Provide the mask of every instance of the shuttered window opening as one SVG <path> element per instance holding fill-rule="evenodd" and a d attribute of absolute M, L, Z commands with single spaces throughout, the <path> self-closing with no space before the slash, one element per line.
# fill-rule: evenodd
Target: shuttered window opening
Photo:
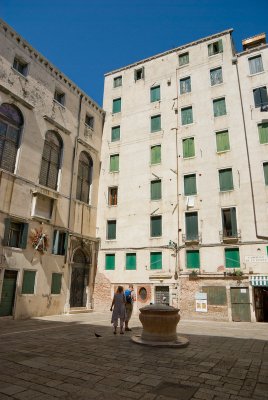
<path fill-rule="evenodd" d="M 114 270 L 115 268 L 115 254 L 106 254 L 105 257 L 105 270 Z"/>
<path fill-rule="evenodd" d="M 249 58 L 249 64 L 250 74 L 255 74 L 263 71 L 263 66 L 262 59 L 261 55 L 256 56 L 251 58 Z"/>
<path fill-rule="evenodd" d="M 236 212 L 236 208 L 232 207 L 233 208 L 222 209 L 222 217 L 223 233 L 223 237 L 237 237 L 237 225 Z"/>
<path fill-rule="evenodd" d="M 4 223 L 5 221 L 5 229 L 3 241 L 3 245 L 6 246 L 25 249 L 27 247 L 28 231 L 28 223 L 26 223 L 15 221 L 9 218 L 5 218 Z"/>
<path fill-rule="evenodd" d="M 260 144 L 268 144 L 268 121 L 267 123 L 263 123 L 258 125 L 259 137 Z"/>
<path fill-rule="evenodd" d="M 151 119 L 151 131 L 152 133 L 158 131 L 162 130 L 161 129 L 161 115 L 155 115 L 157 116 L 152 116 Z"/>
<path fill-rule="evenodd" d="M 151 216 L 151 237 L 158 237 L 162 236 L 162 216 Z"/>
<path fill-rule="evenodd" d="M 187 51 L 186 53 L 180 54 L 179 57 L 179 65 L 181 66 L 189 64 L 189 54 Z"/>
<path fill-rule="evenodd" d="M 189 77 L 187 77 L 180 80 L 180 94 L 190 93 L 191 91 L 191 78 Z"/>
<path fill-rule="evenodd" d="M 219 84 L 223 82 L 222 72 L 222 68 L 220 67 L 210 70 L 210 76 L 211 86 L 213 86 Z"/>
<path fill-rule="evenodd" d="M 127 253 L 126 256 L 126 270 L 136 270 L 136 253 Z"/>
<path fill-rule="evenodd" d="M 264 163 L 263 162 L 264 177 L 265 185 L 268 186 L 268 162 Z"/>
<path fill-rule="evenodd" d="M 77 182 L 77 189 L 76 196 L 77 200 L 79 200 L 85 203 L 89 203 L 89 198 L 90 190 L 92 182 L 93 170 L 93 162 L 91 157 L 85 152 L 81 152 L 79 159 L 78 167 Z"/>
<path fill-rule="evenodd" d="M 107 221 L 107 240 L 112 240 L 116 239 L 116 220 L 111 220 Z"/>
<path fill-rule="evenodd" d="M 195 147 L 194 138 L 193 137 L 189 138 L 183 139 L 183 158 L 195 157 Z"/>
<path fill-rule="evenodd" d="M 119 154 L 115 154 L 110 156 L 110 172 L 118 172 L 119 170 Z"/>
<path fill-rule="evenodd" d="M 111 140 L 112 142 L 119 141 L 120 139 L 120 126 L 114 126 L 116 127 L 112 127 L 111 134 Z"/>
<path fill-rule="evenodd" d="M 24 294 L 34 294 L 35 283 L 36 271 L 26 270 L 24 270 L 23 273 L 23 280 L 21 293 Z"/>
<path fill-rule="evenodd" d="M 114 80 L 114 88 L 122 86 L 122 76 L 117 76 L 119 77 L 115 77 Z"/>
<path fill-rule="evenodd" d="M 196 212 L 192 212 L 190 213 L 186 213 L 185 215 L 186 233 L 186 240 L 197 240 L 198 238 L 198 213 Z"/>
<path fill-rule="evenodd" d="M 21 113 L 19 109 L 12 105 L 7 103 L 3 103 L 0 107 L 0 168 L 8 171 L 13 173 L 15 168 L 16 161 L 18 148 L 20 143 L 21 132 L 23 124 L 23 118 Z"/>
<path fill-rule="evenodd" d="M 185 196 L 195 195 L 197 194 L 196 179 L 196 174 L 191 174 L 189 175 L 185 175 L 184 178 L 184 192 Z"/>
<path fill-rule="evenodd" d="M 145 75 L 145 71 L 144 67 L 136 69 L 134 71 L 134 80 L 137 81 L 143 79 L 144 79 Z"/>
<path fill-rule="evenodd" d="M 208 55 L 211 56 L 216 54 L 221 53 L 223 52 L 223 48 L 222 39 L 219 40 L 214 42 L 208 45 Z"/>
<path fill-rule="evenodd" d="M 181 124 L 184 125 L 190 124 L 193 123 L 193 112 L 192 107 L 188 107 L 181 109 Z"/>
<path fill-rule="evenodd" d="M 162 196 L 161 189 L 161 180 L 153 180 L 155 181 L 151 181 L 151 200 L 160 200 Z"/>
<path fill-rule="evenodd" d="M 23 60 L 17 57 L 14 58 L 13 67 L 14 69 L 24 76 L 27 76 L 28 70 L 28 64 Z"/>
<path fill-rule="evenodd" d="M 227 303 L 227 298 L 226 287 L 224 286 L 203 286 L 202 288 L 202 292 L 207 293 L 207 304 L 210 305 L 226 305 Z"/>
<path fill-rule="evenodd" d="M 54 190 L 57 190 L 58 178 L 59 168 L 60 170 L 62 147 L 62 141 L 58 134 L 52 131 L 48 131 L 46 134 L 43 151 L 39 183 Z"/>
<path fill-rule="evenodd" d="M 232 169 L 230 168 L 226 169 L 219 170 L 219 175 L 220 191 L 227 191 L 232 190 L 234 189 L 233 180 Z"/>
<path fill-rule="evenodd" d="M 217 152 L 222 152 L 230 150 L 229 135 L 228 131 L 227 130 L 225 131 L 217 132 L 216 134 L 216 138 Z"/>
<path fill-rule="evenodd" d="M 151 147 L 151 164 L 157 164 L 161 163 L 161 145 L 156 145 Z"/>
<path fill-rule="evenodd" d="M 117 205 L 118 197 L 118 187 L 109 187 L 108 190 L 108 205 L 112 206 L 116 206 Z"/>
<path fill-rule="evenodd" d="M 51 294 L 60 294 L 61 292 L 62 278 L 62 274 L 58 273 L 52 273 L 51 291 Z"/>
<path fill-rule="evenodd" d="M 239 248 L 226 248 L 225 251 L 225 264 L 226 268 L 240 268 L 240 261 Z"/>
<path fill-rule="evenodd" d="M 257 88 L 253 90 L 254 100 L 255 106 L 256 108 L 268 105 L 268 99 L 267 90 L 266 86 L 264 87 Z"/>
<path fill-rule="evenodd" d="M 114 99 L 113 102 L 113 107 L 112 111 L 113 113 L 117 113 L 121 112 L 121 98 L 116 98 L 118 99 Z"/>
<path fill-rule="evenodd" d="M 150 255 L 150 268 L 151 270 L 158 269 L 162 269 L 162 252 L 151 252 Z"/>
<path fill-rule="evenodd" d="M 224 115 L 226 115 L 226 107 L 225 98 L 223 98 L 219 99 L 213 100 L 213 107 L 214 117 L 218 117 Z"/>
<path fill-rule="evenodd" d="M 186 267 L 190 269 L 200 268 L 200 257 L 199 250 L 187 250 L 186 253 Z"/>
<path fill-rule="evenodd" d="M 66 255 L 68 237 L 68 233 L 63 231 L 55 230 L 54 229 L 53 240 L 52 254 L 57 255 Z"/>
<path fill-rule="evenodd" d="M 150 92 L 150 98 L 151 102 L 155 102 L 160 100 L 160 86 L 154 86 L 156 87 L 151 87 Z"/>

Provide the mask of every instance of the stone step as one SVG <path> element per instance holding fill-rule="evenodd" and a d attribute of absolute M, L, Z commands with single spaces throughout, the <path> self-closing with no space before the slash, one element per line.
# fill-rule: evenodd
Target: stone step
<path fill-rule="evenodd" d="M 70 308 L 69 313 L 70 314 L 88 313 L 92 313 L 93 311 L 93 309 L 88 309 L 84 307 L 77 307 L 73 308 Z"/>

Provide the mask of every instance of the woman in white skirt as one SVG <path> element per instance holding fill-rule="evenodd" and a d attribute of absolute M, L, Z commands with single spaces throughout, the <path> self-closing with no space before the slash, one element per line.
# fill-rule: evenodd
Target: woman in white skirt
<path fill-rule="evenodd" d="M 120 319 L 120 334 L 124 334 L 123 328 L 126 316 L 126 309 L 125 307 L 126 301 L 124 293 L 124 290 L 122 286 L 118 286 L 116 293 L 115 292 L 110 310 L 111 311 L 113 311 L 111 321 L 114 327 L 114 334 L 118 333 L 117 332 L 118 319 Z"/>

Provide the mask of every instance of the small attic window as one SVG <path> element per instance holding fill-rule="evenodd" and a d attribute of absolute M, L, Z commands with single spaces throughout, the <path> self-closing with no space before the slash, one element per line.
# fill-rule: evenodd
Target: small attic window
<path fill-rule="evenodd" d="M 57 89 L 55 89 L 54 96 L 54 100 L 58 102 L 59 103 L 64 106 L 65 104 L 65 93 L 64 93 Z"/>
<path fill-rule="evenodd" d="M 93 130 L 94 128 L 94 117 L 88 114 L 86 114 L 85 121 L 85 125 L 91 129 Z"/>
<path fill-rule="evenodd" d="M 15 56 L 13 64 L 13 68 L 22 75 L 25 76 L 27 76 L 28 70 L 28 63 L 27 63 L 21 59 Z"/>
<path fill-rule="evenodd" d="M 137 69 L 134 71 L 134 77 L 135 81 L 139 80 L 144 79 L 144 67 Z"/>

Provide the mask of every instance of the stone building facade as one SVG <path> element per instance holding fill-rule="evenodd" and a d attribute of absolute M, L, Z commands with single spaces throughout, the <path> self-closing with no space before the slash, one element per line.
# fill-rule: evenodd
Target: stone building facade
<path fill-rule="evenodd" d="M 232 30 L 226 30 L 111 72 L 105 75 L 104 100 L 106 115 L 103 135 L 97 228 L 101 240 L 96 281 L 95 304 L 104 309 L 109 307 L 111 295 L 118 284 L 133 283 L 137 296 L 136 311 L 142 305 L 152 302 L 167 303 L 181 308 L 182 317 L 241 321 L 268 320 L 268 261 L 267 257 L 268 241 L 268 102 L 267 98 L 268 76 L 268 50 L 264 34 L 244 40 L 242 53 L 236 52 L 232 38 Z"/>
<path fill-rule="evenodd" d="M 0 316 L 12 315 L 16 318 L 64 313 L 74 309 L 85 310 L 93 308 L 93 291 L 99 242 L 96 236 L 96 221 L 100 164 L 100 153 L 104 112 L 93 100 L 3 21 L 0 21 L 0 201 Z"/>

